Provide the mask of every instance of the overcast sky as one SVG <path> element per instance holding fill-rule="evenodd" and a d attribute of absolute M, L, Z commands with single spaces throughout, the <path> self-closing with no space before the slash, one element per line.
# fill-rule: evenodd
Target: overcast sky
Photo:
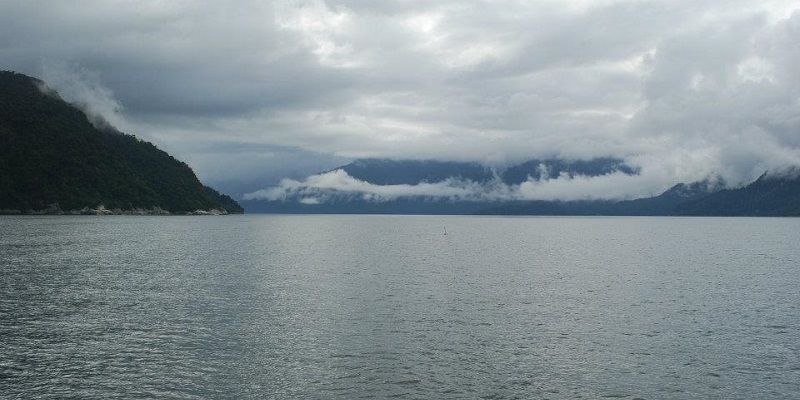
<path fill-rule="evenodd" d="M 267 183 L 286 176 L 297 179 L 356 157 L 474 160 L 499 165 L 535 157 L 590 158 L 594 156 L 617 156 L 643 168 L 637 184 L 652 190 L 717 174 L 732 182 L 744 182 L 770 169 L 800 164 L 800 5 L 795 1 L 464 1 L 176 1 L 0 1 L 0 67 L 41 77 L 72 101 L 81 102 L 122 129 L 153 142 L 188 162 L 208 182 L 234 181 Z"/>

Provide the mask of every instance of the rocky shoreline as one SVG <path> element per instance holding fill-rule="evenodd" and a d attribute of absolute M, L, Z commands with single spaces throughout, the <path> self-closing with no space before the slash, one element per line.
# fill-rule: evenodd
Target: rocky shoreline
<path fill-rule="evenodd" d="M 52 204 L 45 209 L 35 210 L 0 209 L 0 215 L 93 215 L 97 216 L 114 215 L 156 216 L 185 215 L 228 215 L 229 213 L 224 209 L 197 210 L 183 213 L 173 213 L 158 207 L 147 208 L 121 209 L 117 208 L 109 209 L 102 205 L 92 208 L 88 207 L 84 207 L 80 209 L 62 210 L 58 204 Z"/>

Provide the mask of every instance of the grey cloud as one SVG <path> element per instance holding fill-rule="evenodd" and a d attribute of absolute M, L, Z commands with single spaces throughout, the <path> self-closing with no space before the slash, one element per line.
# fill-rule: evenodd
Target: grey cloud
<path fill-rule="evenodd" d="M 545 1 L 541 2 L 421 1 L 284 1 L 110 2 L 85 0 L 74 2 L 0 2 L 0 67 L 41 76 L 53 65 L 65 65 L 90 77 L 95 108 L 139 135 L 187 160 L 202 176 L 215 181 L 254 181 L 250 170 L 273 171 L 295 178 L 317 167 L 356 157 L 428 158 L 479 161 L 494 165 L 536 157 L 560 156 L 571 157 L 618 156 L 642 167 L 646 191 L 717 174 L 737 185 L 765 171 L 800 164 L 800 15 L 793 1 Z M 242 144 L 237 151 L 207 151 L 222 142 Z M 55 80 L 53 87 L 69 92 L 69 80 Z M 271 158 L 269 148 L 293 149 Z"/>

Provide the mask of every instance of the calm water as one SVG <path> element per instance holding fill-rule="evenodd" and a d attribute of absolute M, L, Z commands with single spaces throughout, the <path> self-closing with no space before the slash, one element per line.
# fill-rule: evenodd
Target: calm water
<path fill-rule="evenodd" d="M 489 398 L 800 399 L 800 219 L 411 217 L 401 216 L 232 216 L 228 217 L 0 217 L 0 397 L 161 398 Z"/>

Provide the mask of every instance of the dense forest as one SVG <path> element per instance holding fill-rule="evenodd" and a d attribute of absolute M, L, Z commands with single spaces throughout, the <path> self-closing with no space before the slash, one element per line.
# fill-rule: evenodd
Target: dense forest
<path fill-rule="evenodd" d="M 190 167 L 149 143 L 120 132 L 109 126 L 94 126 L 81 110 L 63 100 L 40 80 L 12 72 L 0 71 L 0 209 L 9 212 L 15 210 L 24 213 L 56 207 L 64 211 L 103 206 L 109 209 L 129 210 L 158 208 L 174 213 L 185 213 L 200 210 L 224 210 L 230 213 L 242 212 L 241 207 L 232 199 L 202 185 Z"/>

